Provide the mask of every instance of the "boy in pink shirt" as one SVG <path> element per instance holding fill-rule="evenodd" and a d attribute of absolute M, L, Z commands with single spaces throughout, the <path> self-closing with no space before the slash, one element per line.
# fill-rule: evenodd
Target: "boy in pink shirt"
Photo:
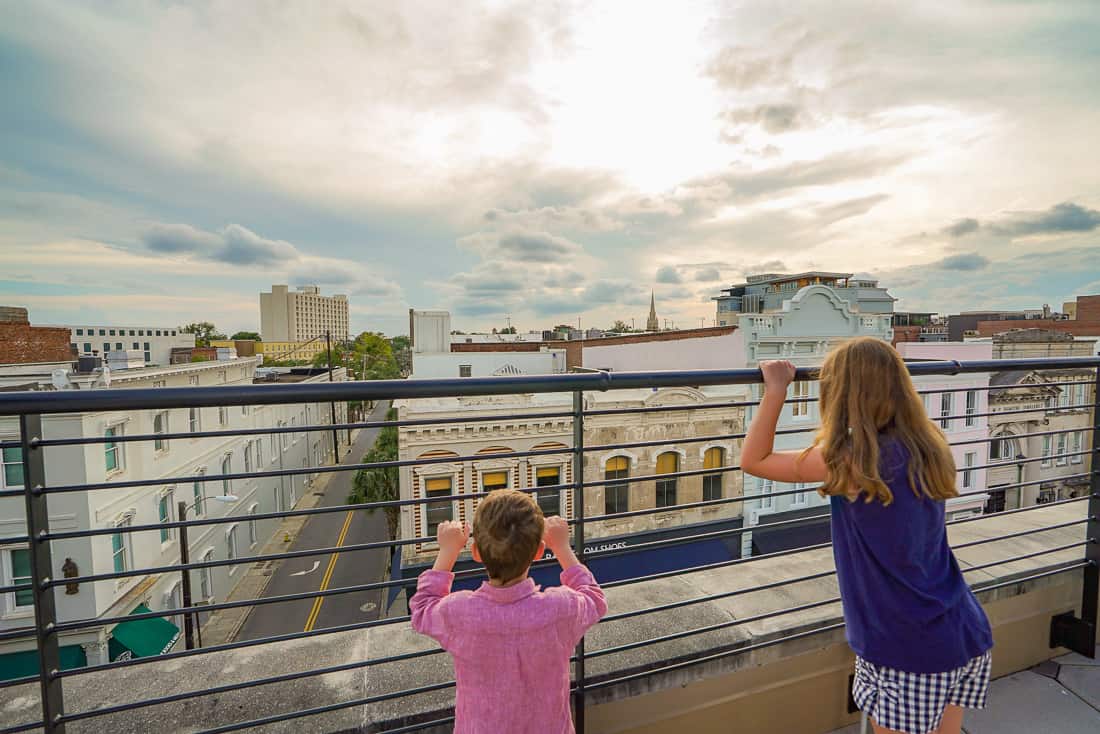
<path fill-rule="evenodd" d="M 456 674 L 456 734 L 570 734 L 574 731 L 569 702 L 569 657 L 582 636 L 608 611 L 604 594 L 588 569 L 581 565 L 570 547 L 567 521 L 557 516 L 546 519 L 530 495 L 510 489 L 491 492 L 479 505 L 474 520 L 472 556 L 485 565 L 490 579 L 475 591 L 449 592 L 454 575 L 451 571 L 471 532 L 467 525 L 450 521 L 441 523 L 437 532 L 440 551 L 432 569 L 421 574 L 410 606 L 413 629 L 435 639 L 453 656 Z M 560 562 L 562 586 L 541 590 L 528 576 L 529 565 L 549 548 Z"/>

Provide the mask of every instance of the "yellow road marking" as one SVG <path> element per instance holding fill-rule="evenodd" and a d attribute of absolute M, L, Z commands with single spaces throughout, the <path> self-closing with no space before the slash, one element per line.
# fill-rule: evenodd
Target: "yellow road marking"
<path fill-rule="evenodd" d="M 314 604 L 307 620 L 304 631 L 309 632 L 313 630 L 315 624 L 324 600 L 324 596 L 319 596 L 315 598 Z M 339 554 L 338 552 L 333 554 L 327 567 L 320 586 L 320 591 L 325 591 L 328 587 L 336 565 Z M 336 545 L 337 548 L 341 547 L 344 542 L 352 521 L 353 511 L 349 511 L 346 516 L 342 529 L 338 537 Z"/>

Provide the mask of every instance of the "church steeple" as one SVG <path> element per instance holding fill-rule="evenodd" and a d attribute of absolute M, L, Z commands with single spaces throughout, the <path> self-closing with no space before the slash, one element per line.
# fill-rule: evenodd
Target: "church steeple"
<path fill-rule="evenodd" d="M 659 331 L 659 323 L 655 308 L 655 297 L 653 292 L 651 290 L 651 303 L 646 330 L 652 332 Z"/>

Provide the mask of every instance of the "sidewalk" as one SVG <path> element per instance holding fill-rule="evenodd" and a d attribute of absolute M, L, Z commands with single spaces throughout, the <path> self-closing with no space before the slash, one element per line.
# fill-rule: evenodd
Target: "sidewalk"
<path fill-rule="evenodd" d="M 201 628 L 202 647 L 228 643 L 234 640 L 252 611 L 252 605 L 215 611 Z M 267 561 L 249 565 L 245 573 L 224 602 L 232 602 L 257 599 L 262 596 L 275 570 L 283 561 Z M 260 556 L 283 552 L 293 541 L 311 515 L 301 515 L 286 518 L 259 552 Z M 293 510 L 313 509 L 320 504 L 331 480 L 338 473 L 327 472 L 319 475 L 314 483 L 300 499 Z M 359 430 L 353 431 L 352 438 L 342 453 L 341 462 L 345 461 L 359 434 Z"/>

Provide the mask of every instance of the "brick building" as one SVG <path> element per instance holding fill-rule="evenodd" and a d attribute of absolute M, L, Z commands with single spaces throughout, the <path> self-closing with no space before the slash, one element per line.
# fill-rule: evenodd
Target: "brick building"
<path fill-rule="evenodd" d="M 26 364 L 76 361 L 70 337 L 70 331 L 65 328 L 31 326 L 26 309 L 14 307 L 0 307 L 0 364 Z"/>

